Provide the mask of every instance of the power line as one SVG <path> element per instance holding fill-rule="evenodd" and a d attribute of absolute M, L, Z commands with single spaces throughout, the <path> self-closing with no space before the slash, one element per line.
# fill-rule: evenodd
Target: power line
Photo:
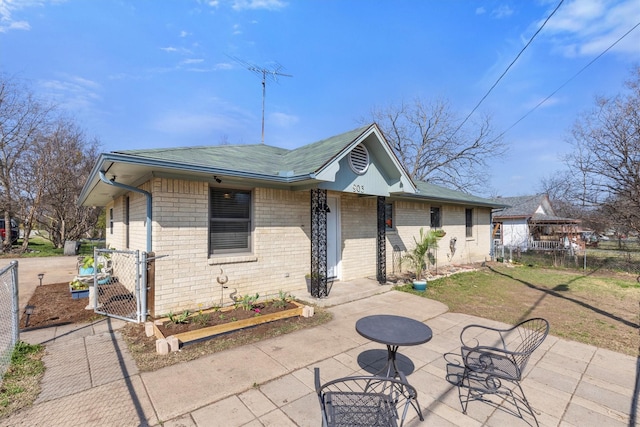
<path fill-rule="evenodd" d="M 499 135 L 498 138 L 500 138 L 519 123 L 527 117 L 572 81 L 596 61 L 611 49 L 623 39 L 638 27 L 640 26 L 640 22 L 639 22 L 629 30 L 597 56 L 583 67 L 576 73 L 540 102 Z"/>
<path fill-rule="evenodd" d="M 557 11 L 564 1 L 565 0 L 560 0 L 560 1 L 555 8 L 529 40 L 505 70 L 487 92 L 480 100 L 472 110 L 465 118 L 452 134 L 451 137 L 452 138 L 468 120 L 474 113 L 511 68 L 540 32 L 544 27 L 550 19 Z"/>

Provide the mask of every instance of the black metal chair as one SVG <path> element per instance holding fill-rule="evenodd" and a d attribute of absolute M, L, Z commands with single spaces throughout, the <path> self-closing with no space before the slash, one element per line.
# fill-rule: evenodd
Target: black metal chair
<path fill-rule="evenodd" d="M 470 325 L 465 327 L 460 334 L 460 339 L 462 344 L 461 351 L 464 369 L 459 385 L 460 401 L 465 414 L 470 400 L 479 400 L 494 403 L 484 399 L 485 394 L 500 394 L 512 397 L 515 408 L 513 414 L 523 418 L 518 401 L 522 403 L 538 425 L 534 412 L 528 401 L 520 384 L 526 366 L 533 351 L 540 346 L 548 334 L 549 330 L 549 324 L 547 320 L 540 318 L 532 318 L 507 329 L 498 329 L 480 325 Z M 520 391 L 519 397 L 513 391 L 516 387 L 508 387 L 502 384 L 503 381 L 514 384 Z M 467 395 L 463 396 L 462 389 L 467 389 Z"/>
<path fill-rule="evenodd" d="M 422 415 L 417 403 L 417 392 L 415 388 L 407 383 L 406 379 L 401 372 L 399 378 L 372 376 L 355 376 L 340 378 L 321 384 L 319 368 L 314 368 L 315 386 L 321 407 L 323 427 L 349 427 L 402 426 L 406 417 L 410 404 L 417 410 L 422 421 Z"/>

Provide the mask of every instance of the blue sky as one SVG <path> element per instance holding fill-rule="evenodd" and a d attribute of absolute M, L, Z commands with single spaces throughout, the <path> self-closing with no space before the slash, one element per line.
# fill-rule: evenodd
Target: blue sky
<path fill-rule="evenodd" d="M 231 58 L 259 67 L 293 75 L 266 82 L 265 143 L 292 149 L 357 127 L 370 118 L 371 109 L 420 98 L 427 100 L 446 98 L 462 119 L 469 114 L 560 1 L 404 0 L 391 1 L 339 0 L 314 1 L 245 0 L 0 0 L 0 71 L 29 80 L 35 93 L 62 106 L 88 133 L 102 141 L 103 151 L 157 147 L 261 143 L 262 78 Z M 640 21 L 640 0 L 567 0 L 477 110 L 491 115 L 497 132 L 506 131 L 507 156 L 493 163 L 486 193 L 507 196 L 530 194 L 538 190 L 540 179 L 564 168 L 558 156 L 570 149 L 565 139 L 578 114 L 594 106 L 595 95 L 613 95 L 621 91 L 633 65 L 640 63 L 640 26 L 574 79 L 567 81 Z M 566 82 L 565 87 L 514 127 L 514 123 Z"/>

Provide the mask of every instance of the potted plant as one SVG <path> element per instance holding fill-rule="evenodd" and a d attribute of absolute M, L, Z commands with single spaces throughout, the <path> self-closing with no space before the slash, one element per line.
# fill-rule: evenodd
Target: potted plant
<path fill-rule="evenodd" d="M 405 262 L 409 264 L 415 275 L 415 279 L 413 282 L 414 289 L 424 291 L 428 283 L 424 277 L 425 272 L 428 270 L 428 266 L 433 263 L 433 255 L 431 252 L 432 249 L 437 249 L 437 242 L 438 236 L 436 231 L 432 230 L 425 232 L 423 228 L 420 229 L 419 240 L 414 236 L 415 247 L 401 258 L 401 262 Z"/>
<path fill-rule="evenodd" d="M 97 271 L 100 272 L 104 266 L 102 263 L 98 263 L 96 267 L 94 256 L 88 255 L 83 257 L 79 267 L 79 275 L 94 275 L 94 269 L 97 268 Z M 99 261 L 101 258 L 99 256 Z"/>
<path fill-rule="evenodd" d="M 311 281 L 312 275 L 309 273 L 308 272 L 305 276 L 305 279 L 307 287 L 307 290 L 310 294 L 311 292 Z M 323 277 L 323 275 L 318 276 L 321 277 Z"/>
<path fill-rule="evenodd" d="M 89 296 L 89 282 L 76 277 L 74 280 L 69 283 L 70 290 L 73 299 L 77 299 L 86 298 Z"/>

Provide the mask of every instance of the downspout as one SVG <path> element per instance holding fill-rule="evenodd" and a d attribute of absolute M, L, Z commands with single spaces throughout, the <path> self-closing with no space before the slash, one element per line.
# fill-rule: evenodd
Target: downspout
<path fill-rule="evenodd" d="M 147 206 L 146 210 L 147 214 L 146 221 L 147 222 L 146 229 L 147 238 L 146 247 L 146 252 L 148 253 L 152 252 L 152 228 L 151 224 L 152 216 L 152 195 L 148 192 L 135 187 L 120 183 L 116 182 L 114 177 L 114 180 L 109 180 L 106 176 L 104 171 L 100 170 L 99 172 L 99 176 L 102 182 L 117 187 L 142 194 L 146 196 Z"/>

